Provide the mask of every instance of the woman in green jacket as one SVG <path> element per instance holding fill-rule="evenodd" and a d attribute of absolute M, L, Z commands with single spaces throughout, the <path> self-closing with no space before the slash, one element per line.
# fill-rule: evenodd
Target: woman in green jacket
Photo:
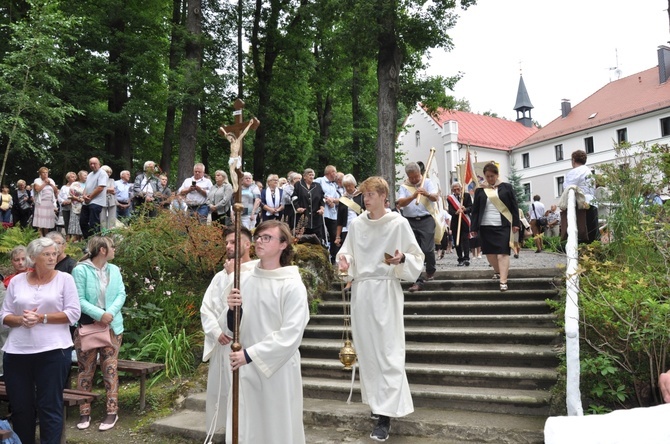
<path fill-rule="evenodd" d="M 118 419 L 118 377 L 117 366 L 119 349 L 122 343 L 123 321 L 121 311 L 126 298 L 125 288 L 119 268 L 108 262 L 114 258 L 115 246 L 112 238 L 103 236 L 93 236 L 87 244 L 89 255 L 75 267 L 72 274 L 78 291 L 82 316 L 79 326 L 74 334 L 74 343 L 77 354 L 79 370 L 76 386 L 80 390 L 91 391 L 98 355 L 100 356 L 100 365 L 107 396 L 107 415 L 100 425 L 99 430 L 104 431 L 113 428 Z M 89 349 L 83 345 L 80 331 L 83 325 L 95 323 L 109 326 L 110 345 Z M 77 426 L 80 430 L 90 427 L 91 415 L 90 403 L 80 405 L 80 420 Z"/>

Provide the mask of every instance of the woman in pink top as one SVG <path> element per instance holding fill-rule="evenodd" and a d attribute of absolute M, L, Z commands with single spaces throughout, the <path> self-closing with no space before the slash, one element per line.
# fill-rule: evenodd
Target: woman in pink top
<path fill-rule="evenodd" d="M 28 264 L 34 266 L 34 270 L 15 276 L 10 282 L 0 314 L 0 320 L 5 328 L 10 328 L 8 339 L 3 347 L 4 359 L 5 384 L 12 409 L 12 420 L 14 429 L 23 444 L 35 444 L 36 412 L 39 418 L 41 443 L 59 444 L 63 426 L 63 390 L 71 362 L 72 342 L 69 326 L 80 318 L 80 306 L 77 290 L 72 276 L 55 270 L 58 253 L 54 241 L 45 237 L 31 241 L 27 248 Z"/>

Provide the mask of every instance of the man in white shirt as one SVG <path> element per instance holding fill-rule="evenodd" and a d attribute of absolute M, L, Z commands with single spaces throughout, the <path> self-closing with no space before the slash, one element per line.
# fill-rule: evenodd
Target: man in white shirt
<path fill-rule="evenodd" d="M 196 163 L 193 169 L 193 176 L 185 180 L 177 193 L 183 197 L 190 216 L 197 215 L 201 222 L 205 223 L 207 219 L 209 208 L 206 204 L 206 199 L 209 191 L 212 187 L 212 183 L 210 179 L 204 177 L 205 167 L 203 163 Z"/>
<path fill-rule="evenodd" d="M 126 218 L 130 217 L 131 198 L 133 185 L 129 183 L 130 177 L 130 173 L 127 169 L 120 173 L 120 179 L 115 181 L 115 194 L 117 201 L 117 214 L 118 218 Z"/>
<path fill-rule="evenodd" d="M 100 216 L 103 207 L 106 203 L 106 190 L 108 182 L 108 175 L 105 171 L 101 169 L 101 164 L 98 158 L 93 157 L 89 160 L 89 164 L 91 171 L 88 175 L 85 184 L 83 196 L 84 201 L 82 207 L 80 215 L 80 225 L 84 239 L 100 231 Z"/>
<path fill-rule="evenodd" d="M 545 212 L 546 212 L 544 204 L 540 202 L 540 196 L 536 194 L 533 198 L 533 202 L 529 211 L 531 229 L 533 234 L 536 247 L 536 253 L 542 252 L 543 242 L 543 237 L 544 225 L 540 224 L 540 218 L 544 218 Z"/>
<path fill-rule="evenodd" d="M 334 241 L 336 237 L 337 227 L 337 211 L 341 194 L 336 180 L 338 175 L 336 167 L 332 165 L 328 165 L 324 171 L 324 176 L 313 180 L 320 184 L 325 196 L 325 202 L 323 215 L 325 224 L 325 230 L 328 236 L 329 248 L 332 263 L 335 263 L 335 258 L 339 248 Z"/>

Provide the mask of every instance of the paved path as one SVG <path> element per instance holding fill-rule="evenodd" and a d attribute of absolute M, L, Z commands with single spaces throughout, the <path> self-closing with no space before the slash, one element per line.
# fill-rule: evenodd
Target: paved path
<path fill-rule="evenodd" d="M 535 249 L 522 249 L 518 259 L 513 257 L 510 258 L 510 269 L 537 268 L 553 268 L 557 267 L 565 269 L 566 264 L 566 255 L 562 253 L 545 252 L 535 253 Z M 457 256 L 454 250 L 451 254 L 445 254 L 442 259 L 437 260 L 436 267 L 438 271 L 452 270 L 485 269 L 491 268 L 485 256 L 481 258 L 471 258 L 469 267 L 457 267 Z"/>

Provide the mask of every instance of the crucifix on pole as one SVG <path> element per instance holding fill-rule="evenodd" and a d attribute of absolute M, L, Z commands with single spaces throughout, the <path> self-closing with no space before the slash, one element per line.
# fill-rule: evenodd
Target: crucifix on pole
<path fill-rule="evenodd" d="M 243 139 L 249 130 L 258 128 L 260 121 L 254 117 L 245 123 L 243 116 L 244 102 L 238 98 L 234 103 L 234 110 L 235 124 L 219 127 L 218 133 L 230 142 L 230 150 L 229 169 L 235 197 L 233 208 L 235 224 L 235 253 L 233 287 L 240 289 L 240 269 L 242 253 L 241 246 L 241 218 L 243 207 L 241 200 L 241 187 L 239 183 L 243 176 L 242 169 Z M 233 371 L 232 386 L 232 444 L 238 444 L 239 420 L 239 369 Z M 231 350 L 235 352 L 242 349 L 240 338 L 240 307 L 236 306 L 233 311 L 234 315 L 233 338 Z"/>

